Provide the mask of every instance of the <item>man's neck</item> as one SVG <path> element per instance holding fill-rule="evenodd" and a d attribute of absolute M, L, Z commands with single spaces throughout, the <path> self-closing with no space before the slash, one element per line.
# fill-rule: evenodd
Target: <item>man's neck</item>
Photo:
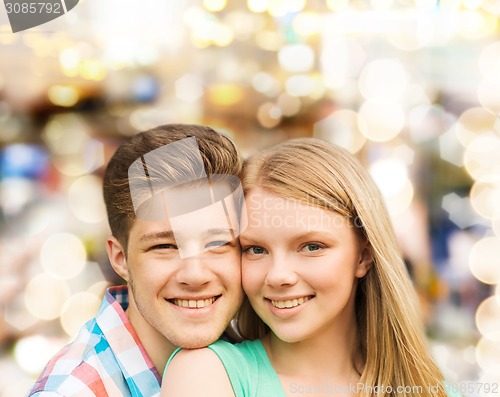
<path fill-rule="evenodd" d="M 156 368 L 159 374 L 162 375 L 164 371 L 167 362 L 170 356 L 177 347 L 156 330 L 135 310 L 129 310 L 130 308 L 126 310 L 126 314 L 130 321 L 146 352 Z"/>

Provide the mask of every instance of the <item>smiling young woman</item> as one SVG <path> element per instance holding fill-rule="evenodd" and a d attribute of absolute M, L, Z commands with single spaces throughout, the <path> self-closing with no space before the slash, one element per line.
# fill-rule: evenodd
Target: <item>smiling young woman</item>
<path fill-rule="evenodd" d="M 202 394 L 206 396 L 293 396 L 300 392 L 316 395 L 373 396 L 440 397 L 453 395 L 447 393 L 442 375 L 430 355 L 414 289 L 399 252 L 388 214 L 380 194 L 365 169 L 348 152 L 329 143 L 309 138 L 286 142 L 256 155 L 247 161 L 243 179 L 247 210 L 246 229 L 239 238 L 242 248 L 242 284 L 247 297 L 238 315 L 238 329 L 246 341 L 236 345 L 217 342 L 206 349 L 195 351 L 183 351 L 171 358 L 162 395 L 179 397 Z M 185 375 L 187 367 L 204 373 L 193 382 Z"/>

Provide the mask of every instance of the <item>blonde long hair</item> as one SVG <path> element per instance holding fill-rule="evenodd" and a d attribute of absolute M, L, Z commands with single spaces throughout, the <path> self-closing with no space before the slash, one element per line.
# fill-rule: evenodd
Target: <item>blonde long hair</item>
<path fill-rule="evenodd" d="M 360 351 L 364 364 L 360 382 L 371 387 L 361 391 L 360 396 L 365 397 L 374 395 L 374 390 L 378 390 L 377 396 L 398 396 L 415 397 L 423 395 L 436 397 L 446 396 L 442 375 L 430 355 L 416 294 L 401 256 L 383 199 L 368 173 L 350 153 L 332 144 L 312 138 L 301 138 L 288 141 L 253 156 L 246 162 L 242 181 L 245 193 L 255 188 L 261 188 L 279 196 L 297 200 L 329 210 L 335 211 L 350 219 L 361 237 L 368 241 L 372 249 L 373 263 L 367 275 L 359 281 L 355 303 Z M 257 316 L 246 299 L 238 315 L 237 324 L 242 337 L 255 339 L 263 336 L 270 330 Z M 397 386 L 410 387 L 405 393 L 397 393 Z"/>

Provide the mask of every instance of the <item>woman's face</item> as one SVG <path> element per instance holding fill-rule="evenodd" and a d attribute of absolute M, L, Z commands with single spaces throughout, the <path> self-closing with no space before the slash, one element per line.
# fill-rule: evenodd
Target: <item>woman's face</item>
<path fill-rule="evenodd" d="M 246 196 L 248 224 L 240 239 L 242 250 L 242 284 L 251 304 L 258 315 L 271 329 L 278 338 L 286 342 L 296 342 L 323 335 L 327 337 L 353 331 L 355 327 L 354 298 L 357 280 L 367 274 L 371 261 L 371 254 L 365 243 L 360 243 L 350 222 L 344 217 L 335 212 L 307 205 L 292 199 L 285 199 L 261 189 L 253 189 Z"/>

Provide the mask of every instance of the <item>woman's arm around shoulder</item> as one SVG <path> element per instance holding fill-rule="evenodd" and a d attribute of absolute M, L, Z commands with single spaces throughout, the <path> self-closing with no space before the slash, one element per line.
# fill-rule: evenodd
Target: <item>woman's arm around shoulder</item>
<path fill-rule="evenodd" d="M 191 350 L 180 350 L 171 361 L 163 377 L 161 391 L 161 397 L 196 397 L 200 396 L 209 397 L 235 397 L 229 378 L 222 363 L 216 354 L 212 350 L 206 348 Z"/>

